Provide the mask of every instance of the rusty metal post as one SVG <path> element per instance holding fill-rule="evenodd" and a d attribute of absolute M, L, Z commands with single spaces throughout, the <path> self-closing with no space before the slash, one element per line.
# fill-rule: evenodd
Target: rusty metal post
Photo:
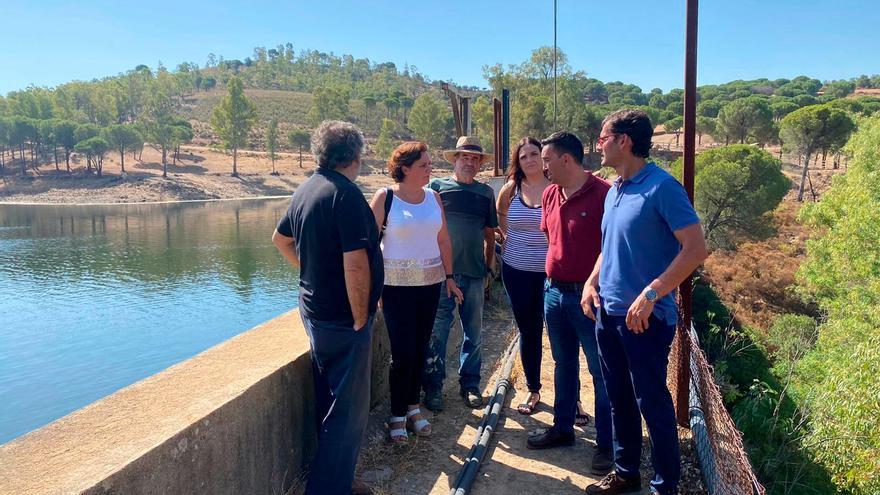
<path fill-rule="evenodd" d="M 698 17 L 698 0 L 686 0 L 686 44 L 684 106 L 684 144 L 683 167 L 683 184 L 692 203 L 694 202 L 695 131 L 697 88 L 696 81 Z M 679 342 L 678 371 L 676 406 L 678 424 L 686 428 L 689 424 L 689 409 L 688 405 L 690 385 L 690 345 L 689 330 L 692 323 L 692 296 L 693 284 L 691 275 L 686 278 L 679 288 L 682 308 L 678 331 Z"/>
<path fill-rule="evenodd" d="M 501 128 L 502 132 L 501 137 L 502 140 L 500 149 L 502 154 L 501 161 L 501 167 L 503 172 L 507 172 L 508 163 L 510 152 L 510 91 L 507 89 L 502 89 L 501 116 Z"/>
<path fill-rule="evenodd" d="M 493 148 L 494 152 L 494 169 L 493 176 L 498 177 L 502 168 L 502 153 L 498 150 L 501 150 L 502 132 L 502 106 L 501 101 L 497 98 L 493 98 L 493 118 L 494 144 Z"/>

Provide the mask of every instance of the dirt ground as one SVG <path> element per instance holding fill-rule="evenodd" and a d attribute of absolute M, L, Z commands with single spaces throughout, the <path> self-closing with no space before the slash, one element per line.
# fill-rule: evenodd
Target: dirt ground
<path fill-rule="evenodd" d="M 518 359 L 512 374 L 513 390 L 508 393 L 492 442 L 471 491 L 474 495 L 529 494 L 582 494 L 586 485 L 600 478 L 589 473 L 596 432 L 592 425 L 576 428 L 576 446 L 537 451 L 526 449 L 527 436 L 553 425 L 553 361 L 545 332 L 543 351 L 542 380 L 542 398 L 536 413 L 530 417 L 519 414 L 515 407 L 527 399 L 521 365 Z M 448 494 L 472 445 L 483 411 L 466 408 L 459 396 L 457 379 L 458 351 L 461 340 L 460 328 L 454 327 L 449 340 L 447 380 L 444 385 L 445 411 L 436 414 L 423 409 L 434 428 L 430 438 L 411 437 L 408 446 L 393 446 L 388 441 L 384 423 L 391 412 L 387 401 L 372 412 L 358 470 L 359 477 L 376 487 L 378 495 Z M 484 316 L 483 343 L 483 396 L 487 399 L 499 374 L 504 352 L 516 331 L 501 283 L 492 288 L 494 304 Z M 682 494 L 705 494 L 686 430 L 681 430 L 683 441 L 683 473 Z M 581 396 L 585 407 L 592 416 L 593 390 L 585 359 L 581 354 Z M 643 478 L 645 487 L 651 474 L 649 446 L 646 435 L 643 456 Z"/>
<path fill-rule="evenodd" d="M 125 203 L 288 196 L 313 173 L 315 164 L 310 154 L 303 153 L 303 167 L 299 166 L 299 153 L 279 153 L 274 166 L 279 175 L 271 175 L 272 165 L 264 152 L 248 151 L 238 153 L 238 177 L 232 177 L 232 155 L 204 147 L 183 146 L 176 166 L 168 156 L 167 178 L 162 178 L 161 153 L 148 145 L 144 150 L 140 160 L 136 160 L 130 154 L 125 157 L 126 174 L 122 175 L 118 154 L 109 154 L 104 162 L 103 177 L 85 174 L 85 160 L 75 155 L 71 157 L 71 174 L 66 173 L 63 157 L 60 163 L 61 172 L 57 172 L 53 163 L 44 163 L 35 171 L 29 165 L 27 178 L 21 178 L 17 164 L 13 167 L 7 164 L 5 176 L 0 183 L 0 202 L 70 204 Z M 358 182 L 364 192 L 370 194 L 376 189 L 390 184 L 391 180 L 384 172 L 384 162 L 366 155 Z M 448 164 L 437 163 L 435 175 L 449 172 Z"/>

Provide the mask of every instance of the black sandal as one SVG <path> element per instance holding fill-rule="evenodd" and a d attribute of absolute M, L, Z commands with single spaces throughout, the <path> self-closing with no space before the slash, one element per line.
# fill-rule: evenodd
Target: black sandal
<path fill-rule="evenodd" d="M 524 403 L 517 406 L 517 410 L 520 414 L 527 415 L 532 415 L 536 409 L 541 397 L 539 392 L 530 392 L 530 399 L 534 396 L 538 396 L 533 405 L 529 399 Z"/>
<path fill-rule="evenodd" d="M 575 426 L 587 426 L 590 422 L 590 416 L 585 412 L 581 412 L 582 410 L 580 401 L 578 401 L 577 406 L 575 418 Z"/>

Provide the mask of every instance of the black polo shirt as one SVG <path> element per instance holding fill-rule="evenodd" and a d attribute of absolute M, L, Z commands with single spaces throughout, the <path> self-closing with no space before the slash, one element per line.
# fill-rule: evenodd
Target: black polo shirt
<path fill-rule="evenodd" d="M 343 253 L 363 249 L 367 250 L 370 267 L 371 283 L 369 306 L 370 315 L 374 313 L 382 290 L 384 277 L 382 252 L 379 248 L 378 231 L 373 214 L 363 194 L 355 184 L 343 175 L 333 170 L 318 168 L 314 175 L 296 189 L 287 212 L 275 228 L 281 235 L 294 238 L 300 265 L 300 311 L 306 316 L 315 320 L 354 323 L 345 284 L 343 261 Z"/>

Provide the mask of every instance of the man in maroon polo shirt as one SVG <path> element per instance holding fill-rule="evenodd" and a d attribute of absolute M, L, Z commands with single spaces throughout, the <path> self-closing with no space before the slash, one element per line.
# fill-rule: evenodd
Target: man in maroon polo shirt
<path fill-rule="evenodd" d="M 593 381 L 595 396 L 596 449 L 591 467 L 594 474 L 605 474 L 613 465 L 611 452 L 612 444 L 611 409 L 601 372 L 594 321 L 586 317 L 580 304 L 584 283 L 589 277 L 601 250 L 601 226 L 605 197 L 611 185 L 583 169 L 583 144 L 574 134 L 565 131 L 555 133 L 542 141 L 542 158 L 552 184 L 545 189 L 542 199 L 543 216 L 541 226 L 547 236 L 549 244 L 545 267 L 548 276 L 544 294 L 545 319 L 555 366 L 554 379 L 555 383 L 554 424 L 547 432 L 528 438 L 528 448 L 538 449 L 573 445 L 575 416 L 579 392 L 579 346 L 583 349 Z"/>

